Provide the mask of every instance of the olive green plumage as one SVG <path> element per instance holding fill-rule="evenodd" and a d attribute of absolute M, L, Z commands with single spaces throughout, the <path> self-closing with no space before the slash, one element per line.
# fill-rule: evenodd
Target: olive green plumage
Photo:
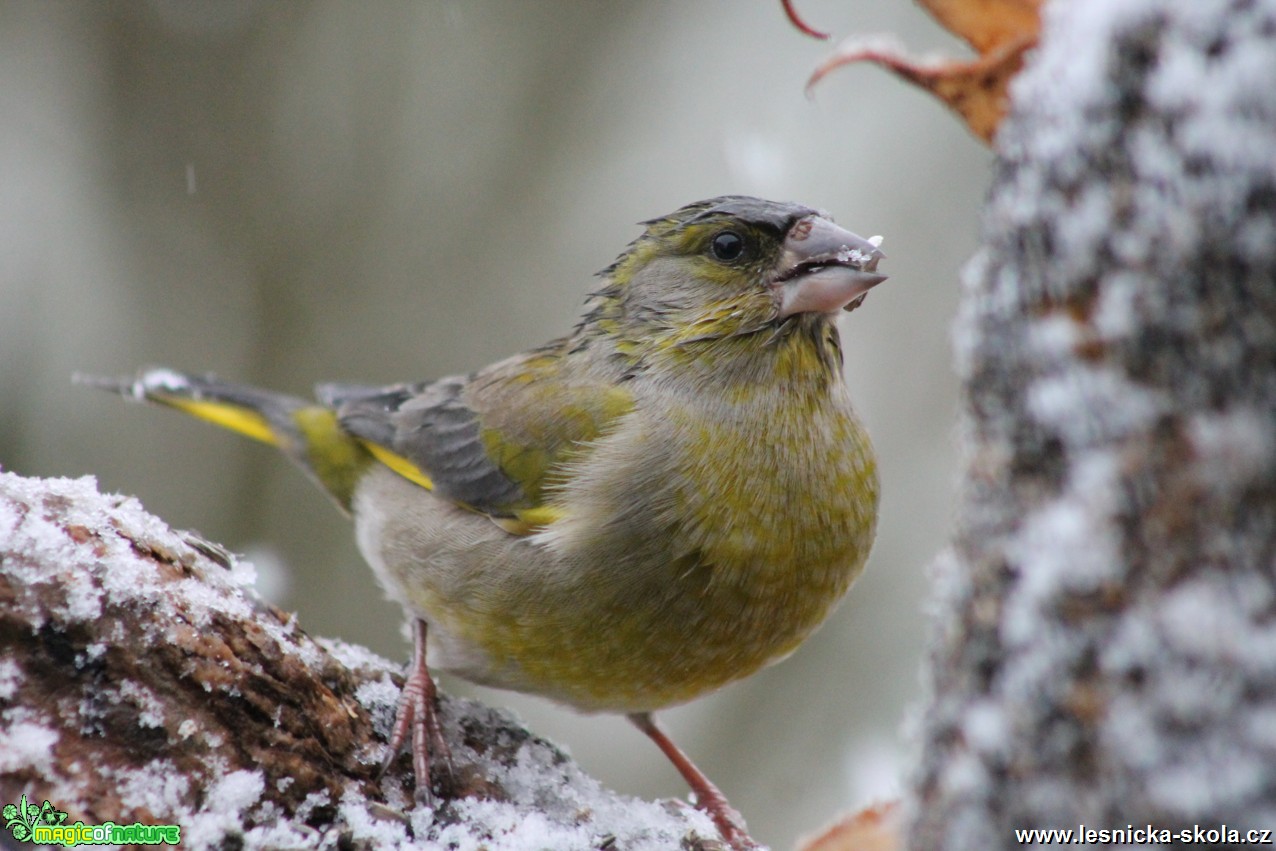
<path fill-rule="evenodd" d="M 872 543 L 879 496 L 874 454 L 845 387 L 836 317 L 878 282 L 876 243 L 849 234 L 809 207 L 728 196 L 694 204 L 652 222 L 609 268 L 572 334 L 465 376 L 390 387 L 320 386 L 317 404 L 161 370 L 144 373 L 134 381 L 97 383 L 178 408 L 277 445 L 310 472 L 354 518 L 359 545 L 390 595 L 428 625 L 429 663 L 482 683 L 545 695 L 584 710 L 643 712 L 687 700 L 739 678 L 791 652 L 824 619 L 860 572 Z"/>

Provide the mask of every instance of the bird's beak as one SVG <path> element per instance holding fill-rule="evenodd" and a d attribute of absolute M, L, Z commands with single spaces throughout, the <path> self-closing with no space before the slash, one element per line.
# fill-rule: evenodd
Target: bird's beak
<path fill-rule="evenodd" d="M 878 247 L 880 237 L 867 240 L 839 227 L 823 216 L 811 215 L 798 220 L 787 233 L 782 254 L 772 286 L 779 300 L 779 314 L 781 318 L 804 312 L 836 313 L 840 309 L 852 310 L 860 304 L 868 290 L 885 280 L 887 276 L 875 272 L 877 263 L 885 256 Z"/>

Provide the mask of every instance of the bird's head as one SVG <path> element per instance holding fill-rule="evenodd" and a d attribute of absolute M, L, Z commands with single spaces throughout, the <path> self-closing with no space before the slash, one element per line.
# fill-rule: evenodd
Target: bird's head
<path fill-rule="evenodd" d="M 725 196 L 688 205 L 669 215 L 643 223 L 647 230 L 601 275 L 606 283 L 597 294 L 592 318 L 667 343 L 681 345 L 775 330 L 804 316 L 827 317 L 858 306 L 869 289 L 886 279 L 875 270 L 883 255 L 875 243 L 836 226 L 827 215 L 803 206 L 742 196 Z"/>

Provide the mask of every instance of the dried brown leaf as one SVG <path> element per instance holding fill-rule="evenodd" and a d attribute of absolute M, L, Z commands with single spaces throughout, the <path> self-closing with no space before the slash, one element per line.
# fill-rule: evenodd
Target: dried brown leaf
<path fill-rule="evenodd" d="M 1039 29 L 1039 10 L 1043 0 L 917 0 L 945 29 L 964 40 L 981 55 L 996 51 L 1009 44 L 1037 34 Z"/>
<path fill-rule="evenodd" d="M 898 802 L 890 802 L 869 807 L 857 813 L 846 816 L 816 836 L 799 842 L 797 851 L 898 851 L 903 848 L 902 828 Z"/>
<path fill-rule="evenodd" d="M 989 144 L 1006 110 L 1008 84 L 1022 66 L 1025 53 L 1035 45 L 1039 34 L 1041 0 L 918 0 L 947 29 L 968 42 L 980 55 L 972 60 L 920 61 L 906 56 L 901 50 L 861 38 L 847 40 L 815 70 L 808 83 L 808 90 L 831 71 L 851 63 L 866 61 L 879 65 L 931 93 L 958 114 L 976 136 Z"/>
<path fill-rule="evenodd" d="M 826 40 L 830 38 L 830 34 L 815 29 L 806 23 L 805 21 L 798 13 L 795 6 L 794 0 L 782 0 L 782 6 L 791 24 L 800 31 L 805 34 L 821 40 Z"/>

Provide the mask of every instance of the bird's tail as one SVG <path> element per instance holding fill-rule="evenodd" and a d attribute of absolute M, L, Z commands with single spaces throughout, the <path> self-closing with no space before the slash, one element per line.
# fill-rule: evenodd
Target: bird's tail
<path fill-rule="evenodd" d="M 110 378 L 76 374 L 75 382 L 117 393 L 130 400 L 151 402 L 170 407 L 278 448 L 301 467 L 348 512 L 357 480 L 372 462 L 372 457 L 362 444 L 340 427 L 334 410 L 317 403 L 244 385 L 223 382 L 210 375 L 194 376 L 161 368 L 140 371 L 134 378 Z"/>

